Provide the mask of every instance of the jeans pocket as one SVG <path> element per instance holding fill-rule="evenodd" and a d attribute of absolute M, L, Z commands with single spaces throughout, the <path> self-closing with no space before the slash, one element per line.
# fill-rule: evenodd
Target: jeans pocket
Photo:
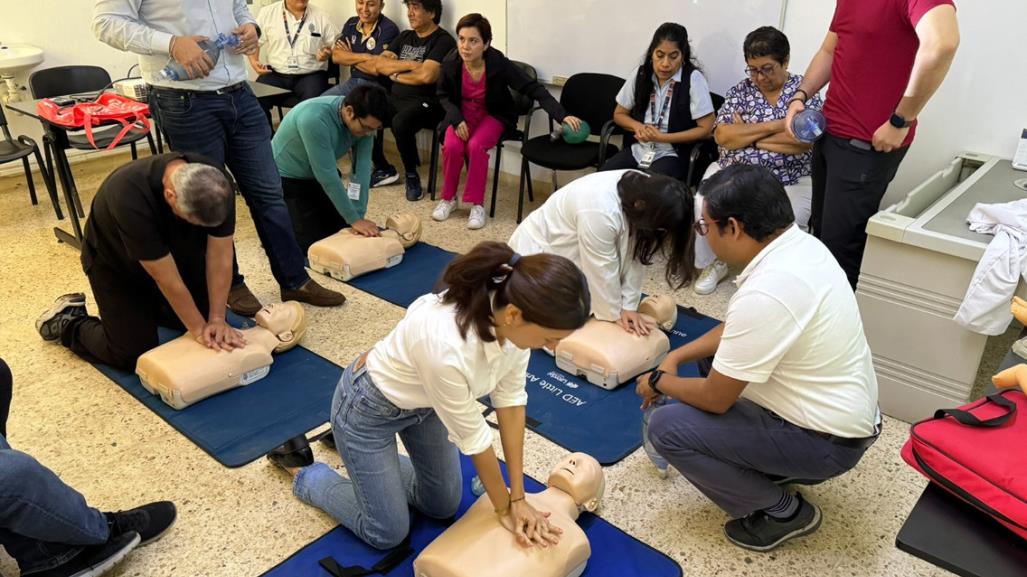
<path fill-rule="evenodd" d="M 355 382 L 355 390 L 356 398 L 353 403 L 353 408 L 366 417 L 385 419 L 395 419 L 403 412 L 384 396 L 377 388 L 366 373 L 358 377 Z"/>
<path fill-rule="evenodd" d="M 173 117 L 188 114 L 192 107 L 193 95 L 186 93 L 174 93 L 163 91 L 157 91 L 154 97 L 154 102 L 157 104 L 158 112 L 163 120 L 169 116 Z"/>

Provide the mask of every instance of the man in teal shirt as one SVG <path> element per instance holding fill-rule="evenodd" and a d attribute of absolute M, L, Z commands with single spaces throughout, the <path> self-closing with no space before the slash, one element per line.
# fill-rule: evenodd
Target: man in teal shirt
<path fill-rule="evenodd" d="M 321 96 L 301 102 L 286 115 L 272 140 L 275 163 L 282 180 L 284 195 L 297 241 L 304 253 L 315 242 L 349 226 L 363 236 L 378 236 L 379 230 L 375 223 L 365 218 L 372 167 L 372 150 L 375 132 L 380 128 L 387 109 L 387 94 L 377 84 L 354 87 L 346 96 Z M 349 186 L 345 185 L 337 166 L 337 160 L 352 151 L 353 169 Z"/>

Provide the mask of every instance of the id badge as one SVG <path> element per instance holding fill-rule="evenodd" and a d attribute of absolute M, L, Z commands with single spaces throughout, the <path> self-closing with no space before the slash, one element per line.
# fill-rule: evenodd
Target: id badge
<path fill-rule="evenodd" d="M 287 67 L 290 69 L 299 69 L 299 62 L 297 56 L 290 56 L 287 60 Z"/>
<path fill-rule="evenodd" d="M 351 182 L 347 189 L 347 194 L 349 199 L 355 201 L 359 201 L 360 197 L 361 187 L 359 183 L 355 182 Z"/>
<path fill-rule="evenodd" d="M 645 169 L 649 168 L 652 164 L 655 159 L 656 153 L 655 148 L 650 145 L 644 148 L 641 160 L 639 162 L 639 167 Z"/>

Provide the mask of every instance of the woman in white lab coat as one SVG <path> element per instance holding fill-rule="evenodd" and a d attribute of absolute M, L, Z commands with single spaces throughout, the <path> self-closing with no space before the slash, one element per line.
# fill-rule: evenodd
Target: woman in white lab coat
<path fill-rule="evenodd" d="M 561 255 L 578 264 L 587 278 L 592 302 L 592 314 L 599 320 L 618 322 L 625 330 L 645 335 L 650 330 L 641 320 L 637 310 L 641 295 L 641 278 L 645 265 L 652 264 L 654 255 L 661 250 L 666 260 L 665 279 L 672 288 L 680 288 L 691 282 L 696 274 L 694 263 L 693 198 L 685 184 L 674 178 L 632 170 L 616 170 L 590 174 L 576 180 L 556 191 L 543 206 L 533 211 L 515 231 L 509 241 L 510 246 L 523 255 L 543 252 Z"/>

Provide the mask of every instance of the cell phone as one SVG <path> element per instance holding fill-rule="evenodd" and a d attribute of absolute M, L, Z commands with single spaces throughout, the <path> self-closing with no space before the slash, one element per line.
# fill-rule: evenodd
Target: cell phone
<path fill-rule="evenodd" d="M 59 97 L 53 99 L 54 104 L 60 107 L 70 106 L 74 105 L 76 101 L 72 98 L 68 97 Z"/>
<path fill-rule="evenodd" d="M 1018 170 L 1027 171 L 1027 128 L 1022 130 L 1021 136 L 1012 162 L 1012 167 Z"/>
<path fill-rule="evenodd" d="M 849 144 L 855 148 L 860 149 L 865 151 L 869 151 L 873 150 L 873 145 L 869 142 L 854 138 L 849 140 Z"/>

